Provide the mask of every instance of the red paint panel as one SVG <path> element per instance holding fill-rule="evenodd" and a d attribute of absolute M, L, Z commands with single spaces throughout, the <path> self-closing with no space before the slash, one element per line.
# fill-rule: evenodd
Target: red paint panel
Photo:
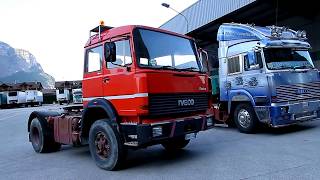
<path fill-rule="evenodd" d="M 65 117 L 67 118 L 61 117 L 54 117 L 54 135 L 55 141 L 64 144 L 73 144 L 72 141 L 72 117 Z"/>
<path fill-rule="evenodd" d="M 201 92 L 209 92 L 208 87 L 208 79 L 206 75 L 200 75 L 197 73 L 175 72 L 169 71 L 165 72 L 161 71 L 156 71 L 158 72 L 148 73 L 147 76 L 148 93 L 158 94 L 161 93 L 186 93 L 190 92 L 194 93 Z"/>

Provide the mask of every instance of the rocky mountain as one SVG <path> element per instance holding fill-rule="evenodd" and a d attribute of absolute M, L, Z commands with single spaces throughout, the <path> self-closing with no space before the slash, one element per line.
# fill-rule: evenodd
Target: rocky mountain
<path fill-rule="evenodd" d="M 35 57 L 29 52 L 25 50 L 21 49 L 14 49 L 9 45 L 5 43 L 0 41 L 0 82 L 6 83 L 23 82 L 35 82 L 33 81 L 41 82 L 44 88 L 53 88 L 55 81 L 53 77 L 43 71 L 41 65 L 37 62 Z"/>

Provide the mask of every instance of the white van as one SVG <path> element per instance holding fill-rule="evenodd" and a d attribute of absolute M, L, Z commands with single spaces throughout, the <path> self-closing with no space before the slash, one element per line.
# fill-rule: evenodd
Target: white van
<path fill-rule="evenodd" d="M 41 91 L 35 90 L 27 90 L 25 91 L 26 95 L 26 102 L 27 104 L 32 106 L 37 105 L 41 106 L 43 102 L 43 93 Z"/>
<path fill-rule="evenodd" d="M 56 99 L 59 104 L 66 103 L 68 103 L 69 105 L 70 101 L 70 91 L 67 89 L 57 89 L 56 92 Z"/>
<path fill-rule="evenodd" d="M 10 91 L 8 92 L 4 92 L 5 96 L 7 96 L 7 104 L 12 106 L 19 105 L 25 105 L 26 103 L 26 93 L 21 91 Z"/>

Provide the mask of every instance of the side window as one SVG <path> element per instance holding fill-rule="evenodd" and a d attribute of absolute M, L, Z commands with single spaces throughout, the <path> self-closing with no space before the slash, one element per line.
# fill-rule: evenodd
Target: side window
<path fill-rule="evenodd" d="M 103 47 L 101 46 L 96 47 L 88 50 L 87 49 L 86 58 L 85 72 L 91 72 L 100 71 L 101 69 L 101 65 L 103 54 Z"/>
<path fill-rule="evenodd" d="M 240 71 L 240 59 L 239 57 L 241 56 L 233 56 L 235 57 L 228 58 L 228 74 L 230 74 L 239 73 Z"/>
<path fill-rule="evenodd" d="M 115 42 L 116 46 L 116 62 L 110 63 L 112 62 L 108 62 L 107 64 L 107 68 L 110 69 L 118 67 L 117 65 L 123 66 L 126 65 L 128 65 L 132 63 L 132 60 L 130 46 L 129 40 L 123 40 Z M 116 65 L 114 64 L 118 64 Z"/>
<path fill-rule="evenodd" d="M 261 56 L 261 52 L 259 51 L 255 52 L 248 52 L 248 54 L 244 55 L 244 70 L 246 71 L 260 69 L 263 67 Z"/>

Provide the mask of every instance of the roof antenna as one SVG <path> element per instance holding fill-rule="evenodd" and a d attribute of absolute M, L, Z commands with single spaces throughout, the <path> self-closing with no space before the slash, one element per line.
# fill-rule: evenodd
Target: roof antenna
<path fill-rule="evenodd" d="M 280 1 L 276 0 L 276 26 L 278 26 L 278 10 L 279 6 L 278 8 L 278 2 Z"/>

